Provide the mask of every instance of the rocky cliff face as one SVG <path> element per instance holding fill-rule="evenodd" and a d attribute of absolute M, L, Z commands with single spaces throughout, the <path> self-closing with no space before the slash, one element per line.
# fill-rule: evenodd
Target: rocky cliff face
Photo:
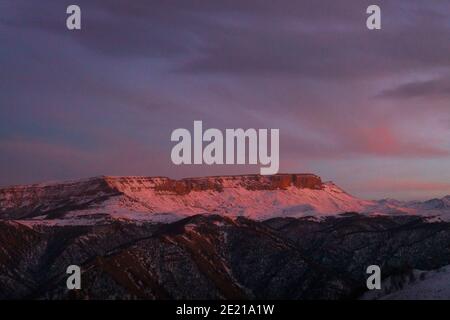
<path fill-rule="evenodd" d="M 175 180 L 164 177 L 107 177 L 101 178 L 112 188 L 121 192 L 140 192 L 151 189 L 153 190 L 181 195 L 187 194 L 193 191 L 213 191 L 220 192 L 227 188 L 236 188 L 240 187 L 249 190 L 275 190 L 279 189 L 284 190 L 291 186 L 298 188 L 303 188 L 319 190 L 323 188 L 323 184 L 320 177 L 312 174 L 279 174 L 271 176 L 251 175 L 229 176 L 204 177 L 198 178 L 187 178 L 179 180 Z"/>

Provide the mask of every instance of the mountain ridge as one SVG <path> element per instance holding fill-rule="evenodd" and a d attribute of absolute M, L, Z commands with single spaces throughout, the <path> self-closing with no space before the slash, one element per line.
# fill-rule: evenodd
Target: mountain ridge
<path fill-rule="evenodd" d="M 140 221 L 171 222 L 196 214 L 219 214 L 227 216 L 244 216 L 252 219 L 261 220 L 277 217 L 297 217 L 312 216 L 319 217 L 349 212 L 358 212 L 372 215 L 395 214 L 423 214 L 427 216 L 450 216 L 450 209 L 448 197 L 420 202 L 415 201 L 409 202 L 390 200 L 373 201 L 360 199 L 351 195 L 332 182 L 323 182 L 318 175 L 307 173 L 285 173 L 269 176 L 255 174 L 196 177 L 176 180 L 167 177 L 123 176 L 100 176 L 84 179 L 67 181 L 15 186 L 0 188 L 0 219 L 41 221 L 57 223 L 75 221 L 79 224 L 90 224 L 107 219 L 119 219 Z"/>
<path fill-rule="evenodd" d="M 358 200 L 331 183 L 323 183 L 319 176 L 311 174 L 279 174 L 271 176 L 251 175 L 224 176 L 189 178 L 177 180 L 164 177 L 143 177 L 131 176 L 119 177 L 103 176 L 62 183 L 38 184 L 5 188 L 0 189 L 0 217 L 12 219 L 46 219 L 84 217 L 101 214 L 128 219 L 151 219 L 161 222 L 173 221 L 193 214 L 214 213 L 234 216 L 241 215 L 258 219 L 269 218 L 280 213 L 290 215 L 312 213 L 330 213 L 361 209 L 361 204 L 355 204 Z"/>
<path fill-rule="evenodd" d="M 255 299 L 349 299 L 358 297 L 366 291 L 366 266 L 373 264 L 381 265 L 383 279 L 396 274 L 408 274 L 411 269 L 434 270 L 450 264 L 449 246 L 450 224 L 445 222 L 429 223 L 420 217 L 400 216 L 367 217 L 359 214 L 324 217 L 320 222 L 306 218 L 276 218 L 264 221 L 251 220 L 244 217 L 226 217 L 219 215 L 195 215 L 167 224 L 144 223 L 140 224 L 118 221 L 103 225 L 81 226 L 44 226 L 29 228 L 17 222 L 0 221 L 0 298 L 5 299 Z M 66 268 L 74 263 L 83 269 L 82 290 L 68 291 Z"/>

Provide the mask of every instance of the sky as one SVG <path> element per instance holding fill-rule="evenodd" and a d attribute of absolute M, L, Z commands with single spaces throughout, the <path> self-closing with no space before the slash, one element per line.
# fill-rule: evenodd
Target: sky
<path fill-rule="evenodd" d="M 280 128 L 280 172 L 311 172 L 333 181 L 350 193 L 368 199 L 393 198 L 409 200 L 441 197 L 450 193 L 450 1 L 438 0 L 333 1 L 329 0 L 263 1 L 123 0 L 0 0 L 0 186 L 80 178 L 102 175 L 132 175 L 184 177 L 231 174 L 258 173 L 260 166 L 216 165 L 173 165 L 169 155 L 174 144 L 170 139 L 171 132 L 177 128 L 193 129 L 193 120 L 202 120 L 204 128 Z M 66 28 L 66 7 L 72 4 L 80 5 L 82 15 L 82 30 L 70 31 Z M 381 7 L 382 30 L 366 29 L 366 9 L 372 3 Z"/>

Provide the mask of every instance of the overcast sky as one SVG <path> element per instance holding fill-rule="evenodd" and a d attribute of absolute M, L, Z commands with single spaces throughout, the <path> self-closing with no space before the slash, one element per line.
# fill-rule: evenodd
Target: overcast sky
<path fill-rule="evenodd" d="M 332 180 L 352 194 L 366 198 L 426 199 L 450 194 L 450 0 L 405 0 L 375 1 L 382 8 L 382 30 L 370 31 L 366 28 L 366 8 L 374 1 L 356 0 L 233 1 L 53 0 L 1 0 L 0 8 L 0 185 L 18 184 L 106 175 L 162 175 L 176 178 L 192 176 L 259 172 L 259 166 L 174 166 L 170 158 L 170 133 L 177 128 L 192 128 L 193 120 L 203 120 L 204 127 L 224 128 L 280 128 L 280 172 L 313 172 L 328 180 Z M 82 30 L 74 32 L 66 29 L 66 6 L 77 3 L 82 9 Z"/>

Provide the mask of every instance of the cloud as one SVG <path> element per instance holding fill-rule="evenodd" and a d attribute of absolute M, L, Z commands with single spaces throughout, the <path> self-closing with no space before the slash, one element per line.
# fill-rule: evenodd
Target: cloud
<path fill-rule="evenodd" d="M 438 14 L 427 5 L 416 2 L 403 2 L 398 6 L 388 2 L 382 2 L 384 30 L 377 33 L 371 32 L 365 28 L 364 3 L 357 2 L 344 6 L 352 9 L 343 13 L 341 4 L 317 1 L 313 5 L 298 1 L 296 13 L 300 11 L 315 14 L 320 13 L 315 20 L 307 19 L 303 14 L 298 16 L 285 13 L 285 20 L 280 20 L 276 15 L 271 17 L 262 16 L 247 20 L 244 24 L 234 20 L 206 34 L 207 39 L 199 50 L 199 54 L 189 59 L 179 67 L 179 71 L 196 74 L 223 74 L 237 76 L 262 76 L 287 75 L 299 77 L 328 79 L 332 80 L 356 77 L 371 77 L 427 68 L 447 67 L 450 63 L 450 56 L 445 45 L 450 34 L 448 23 L 449 15 Z M 421 10 L 421 14 L 417 17 L 417 10 Z"/>
<path fill-rule="evenodd" d="M 117 57 L 159 58 L 172 62 L 172 70 L 195 74 L 210 73 L 220 73 L 237 76 L 248 75 L 272 75 L 277 74 L 328 78 L 343 78 L 361 75 L 368 76 L 428 67 L 441 67 L 450 65 L 447 43 L 450 32 L 448 25 L 450 6 L 440 1 L 379 1 L 383 11 L 383 31 L 371 32 L 365 28 L 366 10 L 371 1 L 347 0 L 345 5 L 330 1 L 301 1 L 287 0 L 274 2 L 242 1 L 151 1 L 136 0 L 131 3 L 123 0 L 79 0 L 83 16 L 83 29 L 75 35 L 64 29 L 65 9 L 69 1 L 58 2 L 43 0 L 37 8 L 22 0 L 15 0 L 10 6 L 13 13 L 2 16 L 3 24 L 46 31 L 75 42 L 102 55 Z"/>
<path fill-rule="evenodd" d="M 39 6 L 26 0 L 3 0 L 0 5 L 0 88 L 0 141 L 13 140 L 0 146 L 7 151 L 0 154 L 2 181 L 30 181 L 103 174 L 146 174 L 186 176 L 204 174 L 241 173 L 254 169 L 247 167 L 174 167 L 170 161 L 170 132 L 178 127 L 192 128 L 192 120 L 202 120 L 210 128 L 281 128 L 281 162 L 300 170 L 296 163 L 355 161 L 370 172 L 369 163 L 375 159 L 385 162 L 391 158 L 419 163 L 432 158 L 445 163 L 449 154 L 448 76 L 450 61 L 448 42 L 450 35 L 450 1 L 420 0 L 379 1 L 382 11 L 382 30 L 371 32 L 365 26 L 367 0 L 331 1 L 304 1 L 290 0 L 270 1 L 132 0 L 77 0 L 82 9 L 82 32 L 69 32 L 65 27 L 65 9 L 72 1 L 39 0 Z"/>
<path fill-rule="evenodd" d="M 306 158 L 321 158 L 336 159 L 360 157 L 379 157 L 402 158 L 408 159 L 415 158 L 444 158 L 450 156 L 450 150 L 438 144 L 438 142 L 417 137 L 412 139 L 410 135 L 406 135 L 395 130 L 395 126 L 387 123 L 371 124 L 371 126 L 354 126 L 349 124 L 347 127 L 336 127 L 328 128 L 326 134 L 322 131 L 322 139 L 314 141 L 300 137 L 292 136 L 281 139 L 289 157 Z"/>
<path fill-rule="evenodd" d="M 0 22 L 5 26 L 46 32 L 79 44 L 101 55 L 119 58 L 149 57 L 158 58 L 170 58 L 187 53 L 190 46 L 192 31 L 207 29 L 207 21 L 203 19 L 198 19 L 183 10 L 182 2 L 177 3 L 180 7 L 165 1 L 157 1 L 153 2 L 138 0 L 132 2 L 116 0 L 103 1 L 95 0 L 80 0 L 76 3 L 81 7 L 82 17 L 82 30 L 72 33 L 65 28 L 66 8 L 73 2 L 63 1 L 41 0 L 38 7 L 34 6 L 27 1 L 18 0 L 5 3 L 7 4 L 2 16 L 0 12 Z"/>
<path fill-rule="evenodd" d="M 446 97 L 450 97 L 450 77 L 441 77 L 441 78 L 423 81 L 417 81 L 406 83 L 394 88 L 383 91 L 378 97 L 385 98 L 400 99 L 421 98 Z"/>

